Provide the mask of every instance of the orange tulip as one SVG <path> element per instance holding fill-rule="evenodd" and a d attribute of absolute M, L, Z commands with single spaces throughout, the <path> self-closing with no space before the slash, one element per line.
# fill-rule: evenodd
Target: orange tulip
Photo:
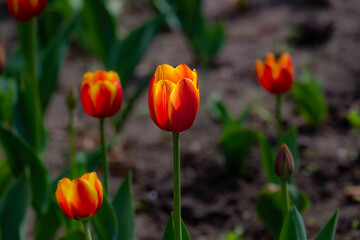
<path fill-rule="evenodd" d="M 169 65 L 165 64 L 157 67 L 156 71 L 151 80 L 149 89 L 148 102 L 150 114 L 152 119 L 159 128 L 176 133 L 186 130 L 192 126 L 195 120 L 197 113 L 200 100 L 198 82 L 198 76 L 196 70 L 191 71 L 189 67 L 184 64 L 179 65 L 175 69 Z"/>
<path fill-rule="evenodd" d="M 101 182 L 99 181 L 95 172 L 90 173 L 86 173 L 80 178 L 71 181 L 67 178 L 64 178 L 58 181 L 56 193 L 56 198 L 60 207 L 62 211 L 67 217 L 78 220 L 86 220 L 96 214 L 100 208 L 103 200 L 103 188 Z"/>
<path fill-rule="evenodd" d="M 0 44 L 0 74 L 3 73 L 4 69 L 5 71 L 6 62 L 6 58 L 5 54 L 3 50 L 3 48 Z"/>
<path fill-rule="evenodd" d="M 258 59 L 256 62 L 256 72 L 258 79 L 260 83 L 264 89 L 271 93 L 277 94 L 281 94 L 289 91 L 292 86 L 293 82 L 293 70 L 291 58 L 289 54 L 287 53 L 282 54 L 280 58 L 277 61 L 272 53 L 266 55 L 265 63 Z"/>
<path fill-rule="evenodd" d="M 98 118 L 110 117 L 116 114 L 120 109 L 122 104 L 123 96 L 123 92 L 121 84 L 120 79 L 117 73 L 112 71 L 108 72 L 104 71 L 97 71 L 93 73 L 88 72 L 84 75 L 82 84 L 81 93 L 81 100 L 84 111 L 89 115 Z"/>
<path fill-rule="evenodd" d="M 16 20 L 20 22 L 24 22 L 29 20 L 36 16 L 40 15 L 44 10 L 47 4 L 47 0 L 7 0 L 7 5 L 10 12 Z"/>

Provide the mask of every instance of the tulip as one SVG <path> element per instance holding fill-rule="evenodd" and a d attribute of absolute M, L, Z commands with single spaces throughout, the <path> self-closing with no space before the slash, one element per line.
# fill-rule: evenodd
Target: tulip
<path fill-rule="evenodd" d="M 188 129 L 193 125 L 197 114 L 200 98 L 199 94 L 198 77 L 196 70 L 191 71 L 189 67 L 184 64 L 182 64 L 174 68 L 169 65 L 165 64 L 157 67 L 156 71 L 151 80 L 149 89 L 148 102 L 150 114 L 153 121 L 160 129 L 175 132 L 173 133 L 178 133 Z"/>
<path fill-rule="evenodd" d="M 111 117 L 117 113 L 120 109 L 122 104 L 123 96 L 123 92 L 121 84 L 120 79 L 117 73 L 112 71 L 108 72 L 104 71 L 98 71 L 93 73 L 89 72 L 84 75 L 81 90 L 81 101 L 84 111 L 89 115 L 93 117 L 100 118 Z"/>
<path fill-rule="evenodd" d="M 60 207 L 62 211 L 67 217 L 78 220 L 84 221 L 90 218 L 97 213 L 101 206 L 103 199 L 103 190 L 101 182 L 99 181 L 95 172 L 90 173 L 86 173 L 80 178 L 78 178 L 72 181 L 67 178 L 64 178 L 58 181 L 56 193 L 56 198 Z"/>
<path fill-rule="evenodd" d="M 25 22 L 31 20 L 32 18 L 37 16 L 41 14 L 44 10 L 47 4 L 47 0 L 7 0 L 7 5 L 10 12 L 17 21 L 21 22 Z"/>
<path fill-rule="evenodd" d="M 272 53 L 266 55 L 265 63 L 258 59 L 256 62 L 256 73 L 259 81 L 263 88 L 267 91 L 274 94 L 282 94 L 288 92 L 291 88 L 293 84 L 293 70 L 291 58 L 289 54 L 287 53 L 282 54 L 280 58 L 277 61 Z"/>
<path fill-rule="evenodd" d="M 0 74 L 2 74 L 5 69 L 6 63 L 6 57 L 2 46 L 0 44 Z"/>
<path fill-rule="evenodd" d="M 282 179 L 288 179 L 292 174 L 294 170 L 294 162 L 293 157 L 291 152 L 286 144 L 283 144 L 277 154 L 275 161 L 274 170 L 277 176 L 281 178 Z"/>

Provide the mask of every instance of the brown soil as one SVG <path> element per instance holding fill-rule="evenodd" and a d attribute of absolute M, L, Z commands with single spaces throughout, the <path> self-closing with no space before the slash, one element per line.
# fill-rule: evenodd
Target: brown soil
<path fill-rule="evenodd" d="M 326 123 L 317 128 L 309 128 L 296 112 L 289 96 L 285 102 L 283 114 L 287 125 L 295 125 L 299 128 L 300 167 L 295 178 L 296 185 L 310 196 L 312 204 L 304 217 L 310 239 L 314 238 L 321 227 L 336 209 L 340 208 L 340 214 L 336 240 L 347 236 L 351 239 L 360 239 L 360 231 L 352 229 L 353 222 L 359 218 L 359 203 L 350 201 L 344 197 L 343 190 L 347 186 L 360 184 L 359 143 L 359 133 L 351 129 L 346 120 L 347 109 L 360 101 L 359 66 L 360 53 L 359 49 L 360 33 L 359 21 L 360 1 L 332 0 L 329 6 L 323 7 L 301 5 L 284 1 L 251 1 L 249 9 L 237 12 L 231 0 L 204 0 L 206 14 L 213 20 L 224 20 L 227 25 L 226 42 L 219 56 L 211 67 L 206 70 L 197 68 L 193 63 L 193 59 L 185 38 L 179 33 L 165 32 L 157 36 L 135 73 L 140 76 L 154 72 L 157 65 L 165 63 L 173 65 L 185 63 L 199 70 L 201 103 L 196 122 L 191 129 L 181 134 L 182 194 L 182 215 L 192 238 L 196 240 L 221 240 L 221 234 L 240 226 L 245 230 L 244 239 L 261 240 L 272 238 L 254 213 L 256 198 L 266 182 L 260 163 L 259 149 L 255 146 L 251 155 L 248 173 L 243 177 L 230 175 L 224 165 L 224 159 L 218 148 L 218 141 L 223 128 L 211 119 L 206 108 L 207 100 L 211 93 L 219 92 L 234 114 L 250 103 L 255 103 L 258 109 L 273 113 L 274 97 L 263 91 L 256 79 L 254 72 L 254 61 L 268 52 L 286 48 L 291 54 L 298 74 L 302 66 L 307 66 L 315 76 L 321 79 L 329 106 L 329 115 Z M 111 181 L 111 193 L 115 192 L 128 170 L 133 171 L 133 187 L 137 209 L 136 216 L 136 238 L 142 240 L 160 240 L 172 207 L 172 163 L 171 134 L 158 129 L 149 117 L 147 105 L 147 93 L 143 93 L 123 131 L 121 140 L 110 153 Z M 50 138 L 49 150 L 46 159 L 49 168 L 54 176 L 64 168 L 67 154 L 67 113 L 63 98 L 70 87 L 79 88 L 84 72 L 101 68 L 101 63 L 74 47 L 70 53 L 62 70 L 60 83 L 46 114 L 46 123 Z M 311 18 L 320 22 L 332 22 L 334 31 L 328 42 L 315 46 L 294 47 L 288 44 L 289 25 Z M 79 150 L 89 151 L 98 145 L 98 122 L 85 114 L 79 104 L 76 111 L 77 146 Z M 123 28 L 130 29 L 151 17 L 151 9 L 142 1 L 132 6 L 125 6 L 120 23 Z M 1 42 L 13 49 L 16 36 L 14 23 L 10 18 L 0 19 Z M 249 122 L 249 127 L 263 131 L 272 139 L 275 134 L 275 123 L 263 121 L 255 112 Z M 109 126 L 107 133 L 109 138 L 115 134 Z"/>

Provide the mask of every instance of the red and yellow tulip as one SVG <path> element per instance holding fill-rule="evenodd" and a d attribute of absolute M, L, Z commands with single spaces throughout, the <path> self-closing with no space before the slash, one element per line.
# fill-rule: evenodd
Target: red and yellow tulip
<path fill-rule="evenodd" d="M 98 118 L 111 117 L 117 113 L 120 109 L 122 104 L 123 96 L 123 92 L 121 84 L 120 79 L 117 73 L 112 71 L 107 72 L 105 71 L 97 71 L 93 73 L 89 72 L 84 75 L 81 90 L 81 100 L 84 111 L 90 116 Z"/>
<path fill-rule="evenodd" d="M 102 204 L 103 198 L 103 188 L 101 182 L 99 181 L 95 172 L 90 173 L 86 173 L 80 178 L 78 178 L 72 181 L 67 178 L 64 178 L 58 181 L 56 193 L 56 198 L 60 207 L 62 211 L 67 217 L 78 220 L 86 220 L 88 219 L 98 212 Z"/>
<path fill-rule="evenodd" d="M 291 89 L 293 82 L 293 70 L 291 58 L 288 53 L 283 53 L 277 61 L 275 57 L 272 53 L 268 53 L 265 59 L 265 63 L 261 60 L 258 59 L 256 62 L 256 73 L 259 81 L 263 88 L 269 92 L 275 94 L 281 94 L 285 93 Z"/>
<path fill-rule="evenodd" d="M 7 0 L 7 5 L 10 12 L 16 20 L 20 22 L 24 22 L 29 20 L 36 16 L 40 15 L 44 10 L 47 4 L 47 0 Z"/>
<path fill-rule="evenodd" d="M 192 126 L 195 120 L 197 113 L 200 99 L 198 81 L 198 76 L 196 70 L 191 71 L 189 67 L 184 64 L 182 64 L 174 68 L 169 65 L 165 64 L 157 67 L 156 71 L 151 80 L 149 89 L 148 102 L 150 114 L 152 119 L 159 128 L 176 133 L 186 130 Z"/>

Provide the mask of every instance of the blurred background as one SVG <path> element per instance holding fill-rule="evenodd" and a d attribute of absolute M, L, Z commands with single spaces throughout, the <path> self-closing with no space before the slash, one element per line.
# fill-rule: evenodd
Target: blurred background
<path fill-rule="evenodd" d="M 198 116 L 192 128 L 181 134 L 182 196 L 182 216 L 192 238 L 198 240 L 272 239 L 271 235 L 256 215 L 256 204 L 258 196 L 267 182 L 261 166 L 261 153 L 256 143 L 251 146 L 247 157 L 249 166 L 240 175 L 230 169 L 220 144 L 224 131 L 223 125 L 212 109 L 215 101 L 222 101 L 231 115 L 238 116 L 249 106 L 245 128 L 261 131 L 274 143 L 276 138 L 276 123 L 274 118 L 275 98 L 261 87 L 255 75 L 255 59 L 264 58 L 269 51 L 278 54 L 289 51 L 293 61 L 296 81 L 308 77 L 315 79 L 326 102 L 325 110 L 318 108 L 312 109 L 315 118 L 321 118 L 312 122 L 298 112 L 291 93 L 284 97 L 283 116 L 285 127 L 294 126 L 298 131 L 299 163 L 294 183 L 309 196 L 311 203 L 304 216 L 309 238 L 313 238 L 333 212 L 339 207 L 340 213 L 336 239 L 360 239 L 359 198 L 360 188 L 348 188 L 360 184 L 359 130 L 360 124 L 360 77 L 359 52 L 360 30 L 360 2 L 355 0 L 295 0 L 291 1 L 253 0 L 223 0 L 183 1 L 174 9 L 169 1 L 123 0 L 112 0 L 107 3 L 106 9 L 113 18 L 118 39 L 128 37 L 134 29 L 160 19 L 155 30 L 143 35 L 137 35 L 131 40 L 144 47 L 129 78 L 124 96 L 128 100 L 136 95 L 139 85 L 149 81 L 157 66 L 165 63 L 174 66 L 184 63 L 198 71 L 201 102 Z M 136 215 L 136 238 L 140 240 L 157 240 L 161 238 L 172 206 L 172 157 L 171 135 L 158 129 L 149 116 L 147 101 L 147 89 L 140 91 L 127 120 L 121 128 L 120 139 L 109 152 L 111 188 L 113 195 L 129 170 L 133 173 L 133 187 Z M 83 73 L 109 67 L 91 33 L 85 33 L 86 25 L 79 25 L 70 38 L 70 44 L 59 74 L 59 79 L 45 111 L 45 124 L 48 134 L 48 148 L 44 161 L 54 178 L 67 166 L 68 146 L 68 111 L 65 99 L 69 90 L 73 89 L 79 94 Z M 84 113 L 79 100 L 74 112 L 77 152 L 88 152 L 99 146 L 98 122 Z M 57 31 L 57 21 L 70 19 L 71 15 L 61 0 L 50 0 L 39 27 L 40 37 L 46 39 Z M 16 50 L 18 42 L 16 22 L 12 19 L 7 9 L 5 0 L 0 0 L 0 43 L 4 48 L 7 58 Z M 103 16 L 103 9 L 95 9 L 94 18 L 105 32 L 109 26 Z M 137 51 L 123 51 L 119 64 L 126 65 Z M 106 130 L 107 138 L 111 139 L 117 134 L 116 125 L 108 124 Z M 69 7 L 74 11 L 81 5 L 81 1 L 70 0 Z M 310 93 L 306 98 L 310 107 L 317 101 Z M 28 235 L 32 234 L 32 218 L 30 213 Z"/>

